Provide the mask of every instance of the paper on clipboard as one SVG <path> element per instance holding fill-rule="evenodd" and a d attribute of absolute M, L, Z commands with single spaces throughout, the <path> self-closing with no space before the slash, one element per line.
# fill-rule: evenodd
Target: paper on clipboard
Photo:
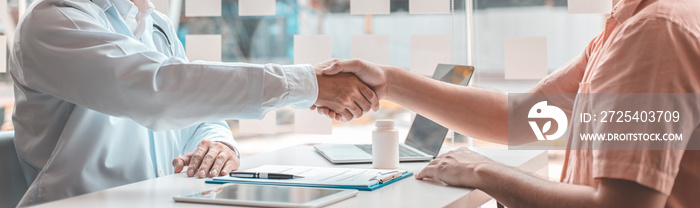
<path fill-rule="evenodd" d="M 400 177 L 408 171 L 404 170 L 387 170 L 365 169 L 335 168 L 308 167 L 302 166 L 291 166 L 265 165 L 251 169 L 245 171 L 247 172 L 256 172 L 279 173 L 292 174 L 302 176 L 305 178 L 285 179 L 267 179 L 245 178 L 241 178 L 226 176 L 215 177 L 213 180 L 220 180 L 238 182 L 252 182 L 269 183 L 311 185 L 330 186 L 337 187 L 341 186 L 364 187 L 368 187 L 390 181 Z"/>

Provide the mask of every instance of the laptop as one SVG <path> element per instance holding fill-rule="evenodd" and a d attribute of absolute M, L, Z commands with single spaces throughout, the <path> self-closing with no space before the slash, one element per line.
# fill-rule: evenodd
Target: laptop
<path fill-rule="evenodd" d="M 438 154 L 445 139 L 448 129 L 419 114 L 417 114 L 414 120 L 404 143 L 399 145 L 399 160 L 403 162 L 412 161 L 427 161 L 435 158 Z M 353 163 L 372 163 L 372 148 L 371 144 L 319 144 L 314 146 L 317 152 L 331 162 L 336 164 Z M 457 65 L 439 64 L 431 78 L 445 82 L 462 85 L 467 85 L 473 74 L 474 67 Z"/>

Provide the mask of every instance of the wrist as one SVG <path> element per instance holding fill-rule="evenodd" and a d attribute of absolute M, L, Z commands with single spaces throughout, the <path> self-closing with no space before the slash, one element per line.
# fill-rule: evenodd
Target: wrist
<path fill-rule="evenodd" d="M 282 88 L 286 87 L 288 92 L 285 99 L 280 99 L 279 104 L 272 106 L 276 106 L 273 108 L 291 107 L 297 109 L 304 109 L 313 105 L 318 98 L 319 82 L 317 74 L 313 66 L 307 64 L 305 65 L 291 65 L 283 66 L 284 74 L 284 78 L 282 82 L 277 81 L 277 83 L 285 84 Z M 269 101 L 271 96 L 279 96 L 275 94 L 276 95 L 271 95 L 263 96 L 264 100 Z M 270 85 L 267 81 L 265 87 Z M 274 81 L 277 79 L 270 79 Z M 269 90 L 265 90 L 266 93 Z"/>
<path fill-rule="evenodd" d="M 397 90 L 399 90 L 397 85 L 400 84 L 400 78 L 396 77 L 404 70 L 393 66 L 387 66 L 382 68 L 386 77 L 386 95 L 385 99 L 390 101 L 395 102 L 397 98 L 396 95 Z"/>
<path fill-rule="evenodd" d="M 481 163 L 473 163 L 469 165 L 463 166 L 468 169 L 464 171 L 469 171 L 473 172 L 475 177 L 463 177 L 462 180 L 467 180 L 461 182 L 471 184 L 471 187 L 482 190 L 488 189 L 487 185 L 488 185 L 487 181 L 493 181 L 494 177 L 494 175 L 500 171 L 508 171 L 502 168 L 506 167 L 501 164 L 493 162 L 485 162 Z"/>
<path fill-rule="evenodd" d="M 233 145 L 228 143 L 229 142 L 220 141 L 216 141 L 226 146 L 233 151 L 236 157 L 240 159 L 240 153 L 238 149 Z"/>
<path fill-rule="evenodd" d="M 313 105 L 318 105 L 319 101 L 321 101 L 322 97 L 322 90 L 325 86 L 323 80 L 324 82 L 324 75 L 317 72 L 315 75 L 316 81 L 316 87 L 317 85 L 316 92 L 316 98 L 313 103 Z"/>

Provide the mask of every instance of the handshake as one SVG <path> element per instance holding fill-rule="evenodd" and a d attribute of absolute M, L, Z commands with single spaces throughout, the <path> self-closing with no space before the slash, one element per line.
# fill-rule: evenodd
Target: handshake
<path fill-rule="evenodd" d="M 349 121 L 354 118 L 358 118 L 371 110 L 377 111 L 379 108 L 379 100 L 386 98 L 388 94 L 387 83 L 388 83 L 386 71 L 389 67 L 375 64 L 358 59 L 348 60 L 332 59 L 314 66 L 317 78 L 319 90 L 317 101 L 310 109 L 315 110 L 322 114 L 339 121 Z"/>

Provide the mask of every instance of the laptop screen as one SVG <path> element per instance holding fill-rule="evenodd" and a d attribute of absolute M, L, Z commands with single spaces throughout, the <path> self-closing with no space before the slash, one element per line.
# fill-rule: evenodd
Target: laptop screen
<path fill-rule="evenodd" d="M 438 154 L 445 139 L 448 129 L 436 123 L 431 120 L 420 115 L 416 115 L 406 139 L 405 144 L 431 155 L 434 157 Z M 438 80 L 449 83 L 461 85 L 467 85 L 473 73 L 474 68 L 471 66 L 463 66 L 455 65 L 439 64 L 432 78 Z"/>
<path fill-rule="evenodd" d="M 441 148 L 446 136 L 448 129 L 420 115 L 416 115 L 412 125 L 406 139 L 405 144 L 417 149 L 423 152 L 431 155 L 435 157 Z"/>

